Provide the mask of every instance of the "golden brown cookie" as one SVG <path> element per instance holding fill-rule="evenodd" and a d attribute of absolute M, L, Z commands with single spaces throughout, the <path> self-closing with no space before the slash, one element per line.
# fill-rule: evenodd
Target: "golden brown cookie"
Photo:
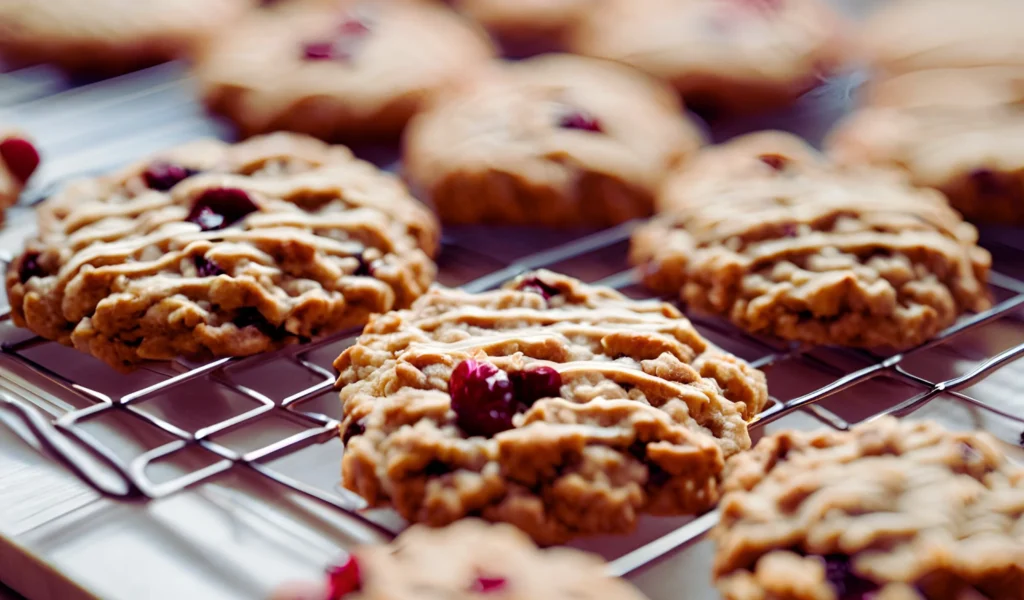
<path fill-rule="evenodd" d="M 916 185 L 935 188 L 943 192 L 954 207 L 970 220 L 1008 224 L 1024 224 L 1024 68 L 1018 67 L 980 67 L 972 69 L 938 69 L 915 72 L 873 82 L 864 95 L 863 105 L 831 132 L 827 144 L 830 153 L 841 163 L 849 165 L 876 165 L 904 170 Z"/>
<path fill-rule="evenodd" d="M 861 27 L 860 44 L 866 60 L 880 75 L 889 76 L 936 68 L 968 68 L 994 66 L 1024 66 L 1024 46 L 1020 24 L 1024 19 L 1024 3 L 1014 0 L 891 0 L 883 4 Z"/>
<path fill-rule="evenodd" d="M 712 535 L 717 545 L 713 574 L 725 600 L 961 600 L 969 598 L 1024 600 L 1024 470 L 1004 456 L 994 439 L 983 433 L 952 433 L 931 422 L 904 423 L 888 417 L 844 432 L 783 432 L 764 439 L 751 451 L 730 459 L 720 506 L 721 520 Z"/>
<path fill-rule="evenodd" d="M 533 54 L 546 51 L 555 51 L 564 49 L 566 37 L 572 26 L 590 11 L 599 10 L 605 0 L 450 0 L 451 5 L 486 28 L 501 44 L 507 53 L 518 55 Z"/>
<path fill-rule="evenodd" d="M 700 132 L 681 112 L 681 107 L 671 90 L 645 75 L 615 63 L 565 55 L 548 55 L 502 66 L 441 97 L 411 122 L 404 144 L 404 173 L 414 189 L 431 200 L 445 223 L 490 223 L 568 227 L 608 225 L 651 214 L 654 194 L 668 171 L 694 152 L 703 141 Z"/>
<path fill-rule="evenodd" d="M 428 211 L 408 195 L 400 181 L 353 157 L 346 149 L 292 134 L 276 134 L 233 145 L 211 140 L 189 144 L 111 175 L 73 184 L 40 206 L 40 233 L 10 265 L 5 279 L 15 324 L 95 356 L 116 368 L 129 369 L 146 359 L 248 355 L 327 335 L 365 322 L 371 314 L 409 305 L 432 282 L 435 268 L 429 257 L 437 248 L 438 228 Z"/>
<path fill-rule="evenodd" d="M 570 548 L 538 549 L 529 537 L 506 524 L 490 524 L 474 519 L 466 519 L 439 530 L 416 525 L 402 533 L 392 544 L 356 547 L 344 562 L 329 569 L 326 585 L 291 585 L 277 591 L 272 600 L 425 600 L 429 597 L 450 600 L 467 600 L 488 596 L 509 600 L 643 600 L 644 596 L 629 583 L 606 575 L 604 562 L 599 557 Z"/>
<path fill-rule="evenodd" d="M 844 29 L 838 17 L 823 0 L 610 0 L 591 12 L 570 33 L 568 48 L 575 53 L 622 61 L 670 82 L 690 104 L 730 112 L 762 109 L 790 102 L 819 83 L 823 77 L 836 70 L 845 58 Z"/>
<path fill-rule="evenodd" d="M 407 310 L 374 317 L 355 344 L 335 361 L 344 409 L 342 482 L 374 506 L 392 505 L 407 520 L 440 526 L 470 515 L 514 524 L 544 544 L 563 542 L 575 536 L 632 531 L 640 514 L 680 515 L 704 512 L 717 502 L 719 477 L 725 458 L 750 446 L 747 425 L 767 402 L 764 374 L 708 343 L 672 305 L 658 302 L 629 300 L 617 292 L 543 270 L 522 276 L 499 290 L 477 294 L 434 288 Z"/>
<path fill-rule="evenodd" d="M 977 245 L 977 231 L 958 216 L 937 191 L 911 187 L 899 173 L 873 170 L 842 170 L 788 133 L 767 132 L 745 136 L 701 152 L 667 184 L 660 199 L 660 215 L 634 233 L 631 258 L 641 268 L 646 285 L 662 293 L 676 294 L 693 309 L 720 315 L 748 331 L 806 343 L 906 349 L 928 340 L 967 311 L 978 311 L 990 306 L 985 282 L 992 257 Z"/>
<path fill-rule="evenodd" d="M 39 166 L 40 158 L 38 151 L 29 139 L 21 133 L 9 131 L 0 133 L 0 222 L 3 218 L 3 211 L 17 202 L 23 188 Z"/>
<path fill-rule="evenodd" d="M 427 96 L 462 79 L 488 64 L 495 50 L 485 36 L 443 5 L 427 2 L 350 0 L 342 2 L 302 2 L 253 13 L 213 43 L 196 67 L 202 94 L 209 108 L 233 121 L 244 135 L 280 130 L 302 132 L 327 140 L 355 138 L 396 138 Z"/>
<path fill-rule="evenodd" d="M 190 57 L 209 37 L 223 35 L 230 30 L 234 21 L 254 4 L 253 0 L 0 0 L 0 54 L 17 63 L 55 63 L 69 70 L 103 74 L 117 73 L 177 58 Z"/>
<path fill-rule="evenodd" d="M 901 0 L 885 6 L 864 27 L 862 43 L 875 75 L 859 96 L 860 107 L 834 130 L 827 144 L 831 153 L 843 164 L 868 164 L 903 169 L 917 185 L 937 188 L 969 220 L 1010 224 L 1024 224 L 1024 144 L 1019 141 L 1024 130 L 1024 47 L 1018 23 L 1024 18 L 1024 4 L 1015 0 L 981 0 L 969 4 L 955 0 Z"/>

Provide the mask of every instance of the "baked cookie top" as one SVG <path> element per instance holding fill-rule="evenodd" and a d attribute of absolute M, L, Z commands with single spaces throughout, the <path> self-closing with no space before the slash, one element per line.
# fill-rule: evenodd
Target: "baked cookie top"
<path fill-rule="evenodd" d="M 724 458 L 750 446 L 746 425 L 765 405 L 767 397 L 763 373 L 710 345 L 674 307 L 665 303 L 633 301 L 608 288 L 592 287 L 553 272 L 528 273 L 497 291 L 478 294 L 434 288 L 407 310 L 374 317 L 357 342 L 336 360 L 345 417 L 341 428 L 345 445 L 342 482 L 374 505 L 390 504 L 410 521 L 442 525 L 471 514 L 516 525 L 542 543 L 557 543 L 579 535 L 631 531 L 639 513 L 682 514 L 706 510 L 716 502 L 718 477 Z"/>
<path fill-rule="evenodd" d="M 997 66 L 1024 66 L 1024 40 L 1020 34 L 1020 23 L 1024 18 L 1024 4 L 1016 0 L 975 0 L 967 3 L 957 0 L 896 0 L 884 4 L 862 26 L 860 43 L 865 57 L 880 73 L 892 75 L 933 68 L 967 68 Z"/>
<path fill-rule="evenodd" d="M 25 185 L 37 169 L 40 162 L 40 156 L 34 145 L 23 135 L 17 132 L 9 131 L 0 131 L 0 211 L 16 203 Z M 2 220 L 2 213 L 0 213 L 0 220 Z"/>
<path fill-rule="evenodd" d="M 551 50 L 560 48 L 569 29 L 589 11 L 598 9 L 605 0 L 450 0 L 451 5 L 480 24 L 502 41 L 504 45 L 532 45 L 543 50 Z M 536 49 L 522 47 L 527 51 Z"/>
<path fill-rule="evenodd" d="M 503 221 L 545 223 L 602 221 L 616 222 L 650 214 L 653 195 L 669 170 L 693 153 L 702 143 L 702 133 L 681 113 L 682 106 L 670 89 L 645 75 L 615 63 L 567 55 L 547 55 L 533 59 L 505 64 L 441 96 L 411 122 L 404 141 L 404 171 L 414 188 L 433 198 L 447 222 L 449 198 L 462 185 L 488 177 L 512 181 L 506 184 L 525 191 L 458 204 L 453 220 L 465 222 L 488 220 L 493 212 L 504 211 Z M 626 189 L 619 195 L 608 191 L 616 186 Z"/>
<path fill-rule="evenodd" d="M 488 594 L 511 600 L 641 600 L 645 597 L 629 583 L 606 575 L 603 562 L 599 557 L 570 548 L 538 549 L 527 535 L 506 524 L 491 524 L 475 519 L 466 519 L 439 530 L 416 525 L 403 532 L 392 544 L 356 547 L 343 563 L 328 570 L 328 585 L 295 585 L 282 588 L 273 596 L 273 600 L 299 600 L 319 597 L 331 600 L 421 600 L 428 596 L 456 600 L 477 598 Z"/>
<path fill-rule="evenodd" d="M 907 348 L 927 340 L 967 310 L 981 310 L 990 305 L 985 284 L 991 259 L 987 251 L 977 246 L 977 231 L 958 216 L 939 192 L 911 187 L 898 172 L 838 169 L 790 134 L 770 132 L 744 136 L 702 152 L 664 187 L 658 218 L 634 232 L 632 260 L 641 266 L 646 284 L 662 293 L 677 293 L 693 308 L 723 315 L 747 330 L 808 343 Z"/>
<path fill-rule="evenodd" d="M 949 195 L 954 205 L 970 218 L 980 217 L 993 209 L 1006 208 L 1009 214 L 988 216 L 1004 222 L 1020 221 L 1024 203 L 1019 176 L 1024 163 L 1024 71 L 1023 67 L 981 67 L 970 69 L 937 69 L 915 72 L 873 82 L 864 93 L 863 106 L 832 130 L 826 143 L 832 156 L 843 165 L 874 164 L 905 170 L 916 184 L 940 189 Z"/>
<path fill-rule="evenodd" d="M 396 179 L 355 158 L 345 149 L 291 134 L 276 134 L 233 145 L 204 140 L 169 152 L 118 173 L 69 186 L 39 207 L 41 233 L 7 269 L 7 288 L 15 323 L 46 337 L 88 352 L 117 368 L 129 368 L 141 360 L 252 354 L 363 324 L 370 314 L 408 305 L 431 283 L 435 268 L 429 257 L 436 250 L 438 233 L 434 219 Z"/>
<path fill-rule="evenodd" d="M 622 61 L 670 82 L 690 101 L 725 106 L 729 110 L 777 101 L 772 97 L 791 98 L 817 85 L 819 78 L 836 68 L 845 54 L 844 35 L 838 18 L 824 1 L 817 0 L 614 0 L 589 13 L 570 33 L 569 49 L 580 54 Z"/>
<path fill-rule="evenodd" d="M 301 2 L 286 4 L 275 10 L 255 11 L 211 44 L 196 68 L 203 95 L 211 108 L 228 116 L 247 134 L 286 128 L 327 139 L 397 135 L 428 94 L 446 87 L 487 65 L 495 51 L 486 37 L 446 7 L 430 2 L 348 0 L 340 2 Z"/>
<path fill-rule="evenodd" d="M 752 451 L 733 457 L 728 464 L 720 510 L 721 521 L 712 534 L 717 546 L 713 570 L 718 586 L 727 600 L 756 598 L 844 600 L 848 598 L 927 600 L 982 597 L 1015 600 L 1024 597 L 1024 471 L 1004 457 L 995 440 L 985 433 L 951 433 L 932 422 L 903 422 L 887 417 L 846 432 L 784 432 L 762 439 Z"/>
<path fill-rule="evenodd" d="M 28 62 L 53 62 L 72 69 L 105 72 L 116 72 L 189 55 L 211 35 L 221 33 L 237 18 L 255 4 L 254 0 L 64 0 L 3 0 L 0 4 L 0 53 L 11 59 Z"/>

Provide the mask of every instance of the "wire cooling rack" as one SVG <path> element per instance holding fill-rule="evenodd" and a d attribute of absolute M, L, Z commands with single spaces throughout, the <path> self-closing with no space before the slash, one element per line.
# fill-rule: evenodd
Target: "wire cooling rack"
<path fill-rule="evenodd" d="M 57 401 L 31 403 L 11 395 L 0 395 L 0 406 L 13 414 L 50 454 L 103 494 L 114 498 L 159 499 L 234 469 L 247 469 L 368 523 L 387 535 L 394 535 L 403 524 L 379 511 L 366 511 L 360 498 L 336 486 L 316 485 L 290 471 L 284 458 L 310 447 L 336 441 L 341 409 L 334 390 L 333 359 L 355 339 L 355 330 L 273 354 L 196 364 L 184 361 L 147 365 L 130 375 L 119 375 L 95 360 L 13 327 L 7 308 L 0 316 L 0 376 L 11 389 L 54 389 Z M 838 430 L 885 415 L 926 415 L 931 407 L 942 405 L 946 414 L 962 415 L 958 426 L 991 430 L 1011 450 L 1024 442 L 1024 395 L 1016 394 L 1024 349 L 1024 241 L 1017 231 L 985 231 L 984 244 L 993 251 L 997 267 L 989 282 L 996 304 L 990 311 L 968 316 L 924 346 L 893 356 L 862 351 L 798 347 L 748 335 L 724 322 L 695 315 L 694 324 L 707 338 L 768 372 L 772 402 L 752 425 L 756 438 L 781 418 L 801 415 Z M 197 108 L 179 67 L 168 65 L 114 80 L 64 91 L 52 72 L 35 69 L 0 75 L 0 120 L 10 120 L 37 136 L 48 160 L 35 186 L 26 194 L 29 202 L 43 197 L 69 176 L 91 173 L 198 136 L 224 133 Z M 633 297 L 648 297 L 624 261 L 632 222 L 592 234 L 485 228 L 456 228 L 446 232 L 439 261 L 441 283 L 474 291 L 488 290 L 523 272 L 543 267 L 620 290 Z M 678 521 L 662 532 L 611 556 L 610 571 L 628 576 L 701 538 L 716 521 L 715 512 L 690 520 Z M 16 209 L 8 226 L 22 237 L 30 233 L 32 217 L 28 209 Z M 367 149 L 372 160 L 386 166 L 393 157 L 387 150 Z M 269 440 L 254 431 L 272 419 L 279 424 Z M 18 250 L 8 234 L 3 251 Z M 127 453 L 122 446 L 125 439 L 136 442 Z"/>

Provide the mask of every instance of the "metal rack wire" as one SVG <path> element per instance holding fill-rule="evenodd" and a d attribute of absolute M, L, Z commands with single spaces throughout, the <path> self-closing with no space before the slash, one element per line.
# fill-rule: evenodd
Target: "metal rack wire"
<path fill-rule="evenodd" d="M 62 397 L 75 398 L 71 409 L 50 418 L 21 400 L 0 395 L 0 406 L 18 415 L 44 447 L 98 491 L 114 498 L 160 499 L 236 468 L 245 468 L 362 520 L 391 536 L 397 531 L 362 512 L 363 505 L 355 495 L 311 485 L 271 464 L 275 460 L 336 437 L 338 419 L 310 408 L 314 400 L 332 393 L 334 375 L 319 357 L 335 354 L 353 340 L 356 332 L 347 332 L 310 345 L 268 355 L 237 359 L 222 359 L 199 365 L 177 360 L 169 371 L 155 372 L 154 381 L 124 392 L 96 389 L 38 357 L 41 347 L 57 344 L 19 332 L 9 325 L 9 309 L 0 314 L 0 356 L 22 365 L 36 382 L 57 389 Z M 1018 313 L 1024 303 L 1024 280 L 994 272 L 990 282 L 998 304 L 984 313 L 969 316 L 922 347 L 901 354 L 881 355 L 860 351 L 832 350 L 830 355 L 818 349 L 788 346 L 750 336 L 721 321 L 694 317 L 697 327 L 719 345 L 737 344 L 747 349 L 749 362 L 768 371 L 783 363 L 803 365 L 828 381 L 790 397 L 773 398 L 769 407 L 751 426 L 756 431 L 785 416 L 801 411 L 837 430 L 887 414 L 904 417 L 941 395 L 991 413 L 1024 430 L 1024 419 L 1011 408 L 972 396 L 967 389 L 1024 355 L 1024 339 L 1001 351 L 982 350 L 967 373 L 933 379 L 905 367 L 911 360 L 940 348 L 945 352 L 951 341 L 998 321 L 1021 321 Z M 543 266 L 643 297 L 633 272 L 623 269 L 622 258 L 608 262 L 607 256 L 619 256 L 633 225 L 627 224 L 517 257 L 481 256 L 470 239 L 457 233 L 444 239 L 440 280 L 475 292 L 490 289 L 525 271 Z M 198 383 L 223 389 L 251 404 L 251 408 L 193 429 L 145 407 L 167 394 Z M 628 575 L 700 539 L 717 520 L 713 511 L 615 559 L 608 568 L 616 575 Z M 126 461 L 88 430 L 89 423 L 114 414 L 128 417 L 126 423 L 153 426 L 170 439 Z M 855 418 L 827 406 L 827 400 L 878 378 L 900 382 L 909 392 L 886 400 L 880 410 Z M 258 448 L 239 451 L 217 439 L 272 415 L 283 415 L 300 426 L 298 431 Z M 278 394 L 249 385 L 239 373 L 272 365 L 289 370 L 305 383 L 303 388 Z M 210 459 L 203 465 L 159 482 L 148 474 L 154 464 L 199 449 Z M 1017 268 L 1024 264 L 1024 247 L 1017 247 L 1016 236 L 996 236 L 1000 264 Z M 477 256 L 477 275 L 468 279 L 451 258 Z"/>

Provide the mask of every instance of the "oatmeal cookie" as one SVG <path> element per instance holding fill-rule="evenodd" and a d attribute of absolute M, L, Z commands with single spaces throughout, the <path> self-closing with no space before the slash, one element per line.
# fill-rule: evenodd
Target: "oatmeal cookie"
<path fill-rule="evenodd" d="M 451 5 L 483 26 L 499 41 L 508 54 L 523 55 L 564 49 L 566 37 L 572 26 L 588 12 L 599 9 L 604 0 L 450 0 Z"/>
<path fill-rule="evenodd" d="M 245 136 L 279 129 L 300 132 L 331 140 L 354 138 L 395 138 L 428 95 L 446 87 L 488 65 L 494 52 L 488 38 L 446 7 L 430 2 L 349 0 L 344 2 L 307 2 L 252 13 L 211 45 L 196 67 L 202 94 L 210 109 L 232 120 Z"/>
<path fill-rule="evenodd" d="M 70 186 L 40 206 L 41 233 L 8 268 L 6 282 L 15 324 L 95 356 L 116 368 L 128 369 L 145 359 L 249 355 L 363 324 L 371 314 L 409 305 L 431 283 L 436 269 L 428 256 L 436 252 L 438 229 L 430 213 L 410 196 L 398 180 L 357 159 L 344 149 L 292 134 L 277 134 L 232 146 L 215 141 L 198 142 L 112 175 Z"/>
<path fill-rule="evenodd" d="M 474 519 L 466 519 L 439 530 L 416 525 L 403 532 L 392 544 L 357 547 L 341 564 L 329 568 L 326 585 L 293 585 L 282 588 L 273 596 L 273 600 L 298 600 L 302 598 L 318 598 L 354 600 L 424 600 L 427 596 L 455 600 L 490 594 L 509 600 L 641 600 L 645 597 L 626 581 L 608 576 L 599 557 L 570 548 L 538 549 L 527 535 L 506 524 L 490 524 Z"/>
<path fill-rule="evenodd" d="M 861 28 L 860 43 L 865 60 L 881 75 L 888 76 L 936 68 L 967 68 L 997 66 L 1024 66 L 1024 43 L 1020 23 L 1024 21 L 1024 4 L 1017 0 L 973 0 L 967 3 L 960 0 L 893 0 L 882 5 Z"/>
<path fill-rule="evenodd" d="M 916 185 L 935 188 L 943 192 L 954 207 L 972 221 L 1024 225 L 1024 66 L 1017 67 L 981 67 L 970 69 L 931 69 L 876 81 L 869 85 L 862 99 L 862 106 L 831 132 L 825 144 L 839 163 L 850 165 L 870 164 L 904 170 Z"/>
<path fill-rule="evenodd" d="M 72 71 L 100 74 L 115 74 L 173 59 L 191 56 L 210 36 L 223 34 L 239 16 L 254 4 L 251 0 L 0 0 L 0 54 L 16 63 L 54 63 Z"/>
<path fill-rule="evenodd" d="M 499 290 L 478 294 L 434 288 L 407 310 L 374 317 L 356 343 L 336 360 L 345 417 L 341 427 L 345 447 L 342 482 L 374 506 L 391 505 L 407 520 L 440 526 L 469 515 L 515 524 L 543 544 L 558 543 L 579 535 L 632 531 L 640 514 L 690 514 L 714 506 L 723 459 L 750 446 L 747 424 L 767 402 L 764 375 L 744 362 L 710 345 L 670 304 L 630 300 L 616 292 L 543 270 L 522 276 Z"/>
<path fill-rule="evenodd" d="M 823 0 L 611 0 L 591 12 L 569 33 L 568 49 L 576 53 L 622 61 L 670 82 L 691 105 L 730 112 L 747 111 L 788 103 L 817 85 L 824 76 L 836 70 L 845 58 L 844 27 L 838 17 Z"/>
<path fill-rule="evenodd" d="M 565 55 L 550 55 L 504 65 L 440 98 L 413 120 L 405 137 L 404 174 L 417 192 L 431 199 L 444 222 L 458 224 L 479 222 L 563 227 L 604 226 L 651 214 L 654 194 L 669 169 L 693 153 L 703 141 L 698 129 L 683 117 L 680 104 L 670 90 L 647 76 L 615 63 Z"/>
<path fill-rule="evenodd" d="M 702 152 L 666 186 L 660 199 L 660 216 L 634 233 L 631 260 L 641 267 L 646 285 L 662 293 L 679 295 L 691 308 L 724 316 L 747 331 L 808 343 L 904 349 L 920 344 L 954 322 L 962 312 L 983 310 L 990 305 L 985 284 L 992 257 L 977 245 L 977 231 L 958 216 L 937 191 L 911 187 L 899 173 L 877 170 L 841 170 L 788 134 L 770 132 L 745 136 Z"/>
<path fill-rule="evenodd" d="M 3 217 L 3 210 L 16 203 L 25 185 L 37 169 L 40 162 L 40 156 L 34 145 L 22 134 L 15 132 L 0 132 L 0 222 Z"/>
<path fill-rule="evenodd" d="M 1003 455 L 995 440 L 985 433 L 952 433 L 931 422 L 903 423 L 889 417 L 842 432 L 783 432 L 764 439 L 751 451 L 731 459 L 727 465 L 720 522 L 712 534 L 717 546 L 713 574 L 725 600 L 840 600 L 870 598 L 882 600 L 963 600 L 969 598 L 1024 600 L 1024 471 Z"/>

